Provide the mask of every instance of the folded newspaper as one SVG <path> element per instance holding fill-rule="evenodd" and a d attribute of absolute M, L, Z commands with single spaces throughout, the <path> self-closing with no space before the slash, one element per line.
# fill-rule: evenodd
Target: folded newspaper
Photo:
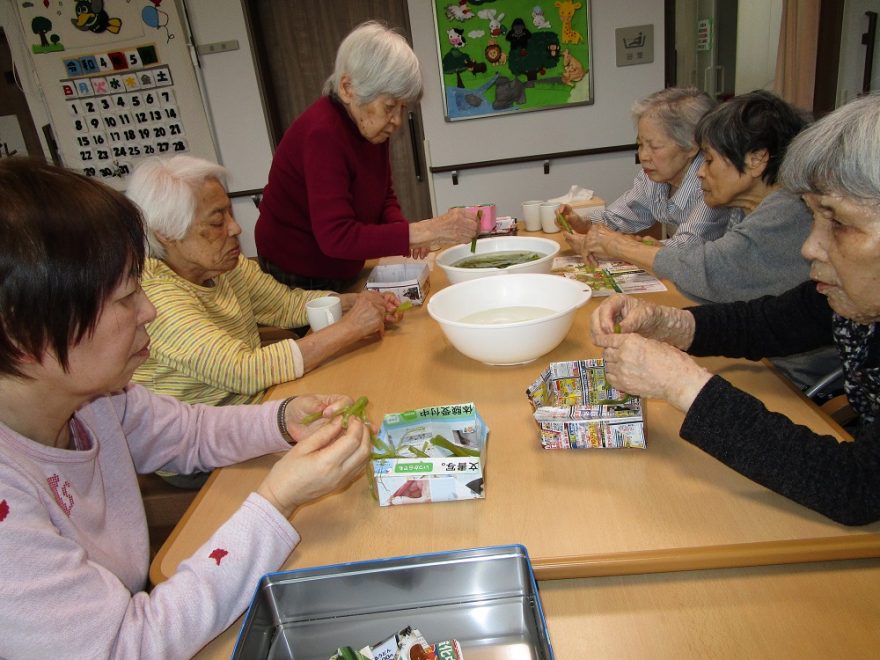
<path fill-rule="evenodd" d="M 593 296 L 599 297 L 608 296 L 614 293 L 624 293 L 631 294 L 666 291 L 666 286 L 652 274 L 630 263 L 619 260 L 600 260 L 597 268 L 586 265 L 582 256 L 569 256 L 555 257 L 552 264 L 552 271 L 591 286 Z"/>
<path fill-rule="evenodd" d="M 604 362 L 601 358 L 575 361 L 551 363 L 525 392 L 534 408 L 534 417 L 539 427 L 542 445 L 545 449 L 632 448 L 646 448 L 642 402 L 640 397 L 620 392 L 606 382 Z"/>

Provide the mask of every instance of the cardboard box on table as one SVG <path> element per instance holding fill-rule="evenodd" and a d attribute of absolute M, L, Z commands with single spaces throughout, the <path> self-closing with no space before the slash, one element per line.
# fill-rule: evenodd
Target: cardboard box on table
<path fill-rule="evenodd" d="M 381 506 L 484 498 L 483 478 L 488 432 L 488 428 L 472 402 L 422 408 L 405 412 L 385 415 L 382 425 L 377 435 L 378 439 L 374 455 L 384 456 L 371 461 L 374 491 Z M 437 436 L 441 436 L 444 442 L 436 443 Z"/>
<path fill-rule="evenodd" d="M 365 285 L 368 290 L 394 293 L 402 302 L 406 299 L 417 305 L 421 305 L 427 295 L 429 287 L 428 281 L 429 269 L 426 263 L 400 263 L 398 264 L 380 264 L 374 267 Z"/>
<path fill-rule="evenodd" d="M 599 358 L 575 361 L 551 363 L 526 391 L 534 410 L 534 416 L 539 428 L 542 446 L 546 449 L 630 448 L 645 448 L 644 417 L 641 397 L 624 394 L 609 386 L 605 379 L 604 361 Z"/>

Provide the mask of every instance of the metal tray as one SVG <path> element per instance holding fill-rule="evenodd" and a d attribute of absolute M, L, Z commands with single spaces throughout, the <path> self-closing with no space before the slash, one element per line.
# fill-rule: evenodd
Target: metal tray
<path fill-rule="evenodd" d="M 512 545 L 391 558 L 273 573 L 261 578 L 236 643 L 233 658 L 255 658 L 305 660 L 328 660 L 341 645 L 359 648 L 382 641 L 406 626 L 418 628 L 429 642 L 458 639 L 466 660 L 510 659 L 523 660 L 552 660 L 553 656 L 537 586 L 525 547 Z"/>

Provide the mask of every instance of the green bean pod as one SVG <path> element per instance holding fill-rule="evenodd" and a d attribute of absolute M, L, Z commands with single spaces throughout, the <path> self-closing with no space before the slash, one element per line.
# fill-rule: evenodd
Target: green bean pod
<path fill-rule="evenodd" d="M 556 215 L 558 223 L 567 233 L 572 233 L 572 228 L 570 224 L 563 214 L 558 210 Z"/>
<path fill-rule="evenodd" d="M 475 253 L 476 249 L 476 245 L 479 234 L 479 226 L 478 226 L 477 235 L 475 235 L 471 242 L 470 249 L 470 253 Z M 482 209 L 478 209 L 476 216 L 476 218 L 478 225 L 481 221 L 482 215 Z"/>
<path fill-rule="evenodd" d="M 480 457 L 480 451 L 476 449 L 469 449 L 453 443 L 444 437 L 436 434 L 430 441 L 432 445 L 443 448 L 450 452 L 455 456 L 460 457 Z"/>

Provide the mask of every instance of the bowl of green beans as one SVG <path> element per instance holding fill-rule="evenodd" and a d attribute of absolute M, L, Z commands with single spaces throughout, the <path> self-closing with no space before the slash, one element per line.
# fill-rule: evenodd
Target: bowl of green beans
<path fill-rule="evenodd" d="M 505 236 L 480 238 L 473 244 L 466 244 L 450 247 L 437 255 L 436 263 L 446 274 L 451 284 L 484 277 L 520 273 L 551 273 L 553 258 L 560 252 L 560 245 L 555 240 L 538 237 Z"/>

